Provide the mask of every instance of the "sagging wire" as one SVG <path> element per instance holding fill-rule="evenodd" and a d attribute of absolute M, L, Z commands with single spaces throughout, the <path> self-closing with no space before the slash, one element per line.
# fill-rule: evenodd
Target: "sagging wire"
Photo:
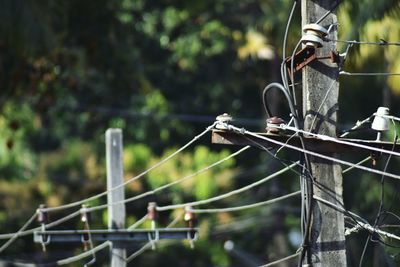
<path fill-rule="evenodd" d="M 399 76 L 400 74 L 400 73 L 396 73 L 382 72 L 362 73 L 356 73 L 344 71 L 340 71 L 339 74 L 339 75 L 352 76 Z"/>
<path fill-rule="evenodd" d="M 21 236 L 21 232 L 22 234 L 28 226 L 36 219 L 38 214 L 36 213 L 34 213 L 31 217 L 31 218 L 27 220 L 27 221 L 16 233 L 11 236 L 11 238 L 0 247 L 0 253 L 1 253 L 7 249 L 17 238 Z"/>
<path fill-rule="evenodd" d="M 382 39 L 378 42 L 368 41 L 347 40 L 343 40 L 327 39 L 329 41 L 339 43 L 345 43 L 353 45 L 368 45 L 387 46 L 400 46 L 400 42 L 388 42 Z"/>
<path fill-rule="evenodd" d="M 262 206 L 273 204 L 292 197 L 300 195 L 301 191 L 300 190 L 285 195 L 268 200 L 260 202 L 240 206 L 223 208 L 207 209 L 192 209 L 190 210 L 194 213 L 211 213 L 230 212 L 240 211 L 243 210 L 250 209 Z"/>
<path fill-rule="evenodd" d="M 88 212 L 104 209 L 110 206 L 120 204 L 131 202 L 143 198 L 147 196 L 153 195 L 174 185 L 178 184 L 182 182 L 198 175 L 236 156 L 249 149 L 251 146 L 246 146 L 233 153 L 222 159 L 204 168 L 199 170 L 196 172 L 172 182 L 157 188 L 138 195 L 124 200 L 91 207 L 87 208 Z M 71 219 L 80 215 L 80 209 L 62 218 L 50 223 L 42 224 L 46 229 L 51 228 Z M 35 233 L 34 232 L 42 229 L 42 227 L 37 227 L 32 229 L 21 231 L 18 234 L 18 236 L 23 236 Z M 0 239 L 9 239 L 14 237 L 18 233 L 11 233 L 9 234 L 4 234 L 0 235 Z M 43 212 L 47 212 L 47 208 L 39 208 L 38 211 Z"/>
<path fill-rule="evenodd" d="M 93 211 L 103 209 L 113 205 L 121 204 L 131 202 L 143 198 L 147 196 L 153 195 L 170 187 L 183 182 L 200 174 L 207 171 L 212 168 L 236 156 L 249 149 L 251 147 L 249 146 L 245 146 L 237 151 L 222 159 L 210 165 L 191 174 L 177 180 L 154 189 L 138 195 L 124 200 L 111 203 L 92 207 L 91 206 L 90 211 Z"/>
<path fill-rule="evenodd" d="M 293 254 L 283 258 L 266 264 L 259 266 L 260 267 L 269 267 L 280 264 L 287 261 L 297 258 L 301 253 L 301 249 L 300 249 L 295 253 Z"/>
<path fill-rule="evenodd" d="M 206 129 L 183 146 L 165 158 L 155 164 L 146 170 L 136 176 L 129 179 L 123 183 L 111 189 L 90 197 L 74 202 L 54 207 L 45 208 L 44 211 L 50 212 L 65 209 L 71 208 L 85 203 L 86 202 L 91 201 L 106 195 L 110 192 L 125 186 L 128 184 L 133 182 L 142 177 L 151 171 L 155 169 L 174 157 L 199 139 L 207 133 L 213 129 L 217 122 L 214 123 L 206 128 Z"/>
<path fill-rule="evenodd" d="M 292 164 L 291 164 L 280 170 L 275 172 L 274 173 L 256 181 L 248 185 L 217 196 L 202 200 L 190 202 L 182 204 L 178 204 L 165 206 L 161 206 L 157 207 L 158 212 L 159 211 L 163 211 L 181 208 L 183 208 L 186 206 L 197 206 L 207 204 L 213 202 L 244 192 L 264 183 L 272 179 L 277 177 L 282 174 L 286 172 L 297 165 L 299 163 L 297 162 Z"/>

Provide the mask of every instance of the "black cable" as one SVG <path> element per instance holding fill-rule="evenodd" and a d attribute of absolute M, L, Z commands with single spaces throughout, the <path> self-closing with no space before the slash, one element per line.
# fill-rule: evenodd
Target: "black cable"
<path fill-rule="evenodd" d="M 385 176 L 386 175 L 382 174 L 380 183 L 381 185 L 381 192 L 379 208 L 373 225 L 374 229 L 378 223 L 383 209 L 384 203 L 384 184 Z M 359 267 L 361 267 L 363 262 L 368 245 L 370 240 L 373 241 L 371 238 L 371 234 L 369 234 L 366 240 L 364 245 L 362 254 L 361 255 L 359 263 Z M 392 154 L 389 154 L 383 170 L 384 173 L 386 173 Z M 392 152 L 394 151 L 397 141 L 397 134 L 396 132 L 394 139 L 394 140 L 392 148 Z"/>
<path fill-rule="evenodd" d="M 340 3 L 340 0 L 337 0 L 334 6 L 329 10 L 314 23 L 318 24 L 321 23 L 324 19 L 338 7 Z"/>
<path fill-rule="evenodd" d="M 294 115 L 295 127 L 299 129 L 299 124 L 295 108 L 292 101 L 291 97 L 288 92 L 282 84 L 275 82 L 268 84 L 263 90 L 262 95 L 262 99 L 265 111 L 268 117 L 272 117 L 272 115 L 271 111 L 268 106 L 267 98 L 267 94 L 270 89 L 275 88 L 276 88 L 282 92 L 286 98 L 287 101 L 292 115 L 293 117 Z"/>

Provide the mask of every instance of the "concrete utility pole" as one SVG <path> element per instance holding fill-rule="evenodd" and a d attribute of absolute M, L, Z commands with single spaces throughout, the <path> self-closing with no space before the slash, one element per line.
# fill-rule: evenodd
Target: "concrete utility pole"
<path fill-rule="evenodd" d="M 123 154 L 122 133 L 121 129 L 108 129 L 106 132 L 106 154 L 107 178 L 108 202 L 109 204 L 114 202 L 123 201 L 125 198 L 124 187 L 122 186 L 114 191 L 112 189 L 123 184 Z M 108 208 L 108 228 L 120 230 L 125 228 L 125 204 L 121 203 L 122 204 L 110 205 Z M 122 267 L 126 266 L 126 250 L 122 242 L 112 241 L 111 242 L 110 252 L 111 262 L 110 266 L 115 267 Z"/>
<path fill-rule="evenodd" d="M 338 94 L 339 90 L 338 75 L 338 66 L 327 59 L 315 61 L 303 69 L 303 113 L 305 117 L 304 126 L 305 130 L 336 137 L 336 129 L 338 105 Z M 310 243 L 311 246 L 313 266 L 322 266 L 326 267 L 331 266 L 347 266 L 346 261 L 346 252 L 344 230 L 344 215 L 318 202 L 314 202 Z M 316 182 L 322 187 L 330 192 L 330 194 L 321 191 L 321 189 L 314 185 L 314 195 L 319 196 L 334 203 L 342 202 L 342 180 L 341 167 L 337 164 L 323 160 L 314 157 L 310 157 L 311 169 Z M 314 23 L 337 4 L 337 0 L 302 0 L 302 25 Z M 321 57 L 329 55 L 332 50 L 336 51 L 336 44 L 333 42 L 324 42 L 322 48 L 316 48 L 317 55 Z M 337 22 L 336 12 L 332 11 L 319 25 L 326 27 Z M 329 37 L 336 40 L 336 27 L 334 27 Z"/>

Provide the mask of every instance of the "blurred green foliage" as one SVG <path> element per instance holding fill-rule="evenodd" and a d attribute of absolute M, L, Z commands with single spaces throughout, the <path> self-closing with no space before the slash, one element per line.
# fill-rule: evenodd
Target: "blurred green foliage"
<path fill-rule="evenodd" d="M 264 128 L 260 91 L 269 82 L 278 80 L 283 37 L 287 18 L 293 1 L 285 0 L 152 1 L 136 0 L 62 1 L 0 0 L 0 199 L 0 227 L 4 233 L 16 231 L 41 202 L 54 206 L 84 198 L 103 191 L 106 187 L 104 132 L 109 127 L 122 128 L 124 133 L 124 169 L 127 180 L 160 161 L 210 124 L 216 115 L 227 111 L 235 117 L 248 118 L 246 126 L 258 131 Z M 144 254 L 132 263 L 139 266 L 241 266 L 245 265 L 223 249 L 223 242 L 231 238 L 240 247 L 262 262 L 290 254 L 297 246 L 288 239 L 289 232 L 299 230 L 298 201 L 289 201 L 277 208 L 269 207 L 230 214 L 225 213 L 199 217 L 201 236 L 194 251 L 187 244 L 161 243 L 157 251 Z M 253 150 L 153 197 L 127 204 L 127 223 L 134 223 L 145 214 L 148 201 L 155 200 L 161 205 L 204 199 L 250 183 L 280 167 L 262 152 Z M 354 39 L 395 42 L 400 40 L 400 5 L 398 1 L 344 0 L 339 7 L 339 39 Z M 340 129 L 370 115 L 381 105 L 390 105 L 392 114 L 399 114 L 399 77 L 381 78 L 341 78 L 340 105 Z M 141 179 L 126 186 L 127 198 L 184 177 L 228 155 L 234 148 L 211 145 L 207 136 L 195 145 Z M 380 177 L 352 170 L 344 179 L 344 195 L 346 206 L 371 220 L 375 217 L 380 197 Z M 357 72 L 400 72 L 399 47 L 353 46 L 345 65 L 345 70 Z M 263 200 L 298 189 L 298 180 L 288 174 L 280 179 L 247 193 L 209 205 L 213 207 L 234 206 Z M 49 248 L 52 253 L 44 255 L 28 236 L 18 241 L 4 253 L 4 257 L 50 261 L 79 253 L 76 245 L 55 245 Z M 398 201 L 398 185 L 387 179 L 385 186 L 385 207 L 398 214 L 399 207 L 389 204 Z M 350 264 L 357 265 L 365 236 L 354 236 L 348 242 Z M 288 35 L 288 52 L 292 49 L 300 36 L 300 13 L 298 8 Z M 365 266 L 384 266 L 373 254 L 379 245 L 369 247 Z M 107 211 L 93 214 L 93 228 L 106 227 Z M 182 212 L 176 211 L 161 215 L 160 222 L 164 227 Z M 60 227 L 64 229 L 83 227 L 76 218 Z M 390 259 L 399 263 L 399 257 L 396 250 L 385 247 Z M 278 112 L 284 114 L 283 101 L 278 97 L 274 100 Z M 399 162 L 393 158 L 388 170 L 395 172 Z M 393 216 L 386 216 L 386 223 L 399 223 Z M 98 259 L 107 266 L 106 252 Z M 106 202 L 102 199 L 89 203 L 95 206 Z M 358 156 L 344 155 L 348 159 L 355 162 Z M 377 167 L 383 168 L 385 161 L 380 160 Z M 57 218 L 68 213 L 55 213 Z M 338 46 L 342 53 L 346 46 Z"/>

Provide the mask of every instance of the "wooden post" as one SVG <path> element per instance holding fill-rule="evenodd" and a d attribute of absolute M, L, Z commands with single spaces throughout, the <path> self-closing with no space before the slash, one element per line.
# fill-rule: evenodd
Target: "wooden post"
<path fill-rule="evenodd" d="M 106 155 L 107 177 L 107 188 L 108 192 L 107 199 L 109 204 L 120 201 L 125 199 L 124 187 L 122 186 L 112 191 L 112 189 L 123 184 L 123 152 L 122 133 L 121 129 L 108 129 L 106 132 Z M 110 205 L 108 208 L 108 229 L 125 229 L 125 204 L 121 203 L 122 204 Z M 126 266 L 126 250 L 123 243 L 111 241 L 110 254 L 111 262 L 110 266 L 115 267 L 122 267 Z"/>
<path fill-rule="evenodd" d="M 332 136 L 336 136 L 336 129 L 338 105 L 338 94 L 339 90 L 338 75 L 338 66 L 327 59 L 313 62 L 303 70 L 303 113 L 305 117 L 304 126 L 305 130 Z M 330 208 L 314 201 L 312 217 L 312 225 L 310 239 L 313 266 L 346 266 L 346 252 L 344 230 L 344 215 Z M 340 166 L 329 161 L 322 160 L 314 157 L 310 157 L 312 173 L 316 181 L 320 186 L 314 186 L 314 194 L 335 203 L 339 200 L 342 204 L 342 178 Z M 337 1 L 321 0 L 302 0 L 302 25 L 314 23 L 335 6 Z M 317 56 L 327 56 L 331 50 L 336 50 L 336 44 L 333 42 L 324 42 L 322 48 L 316 48 Z M 336 12 L 334 11 L 319 24 L 326 28 L 337 22 Z M 337 39 L 336 27 L 335 26 L 329 38 Z M 319 188 L 324 187 L 324 191 Z M 328 190 L 330 193 L 323 192 Z"/>

